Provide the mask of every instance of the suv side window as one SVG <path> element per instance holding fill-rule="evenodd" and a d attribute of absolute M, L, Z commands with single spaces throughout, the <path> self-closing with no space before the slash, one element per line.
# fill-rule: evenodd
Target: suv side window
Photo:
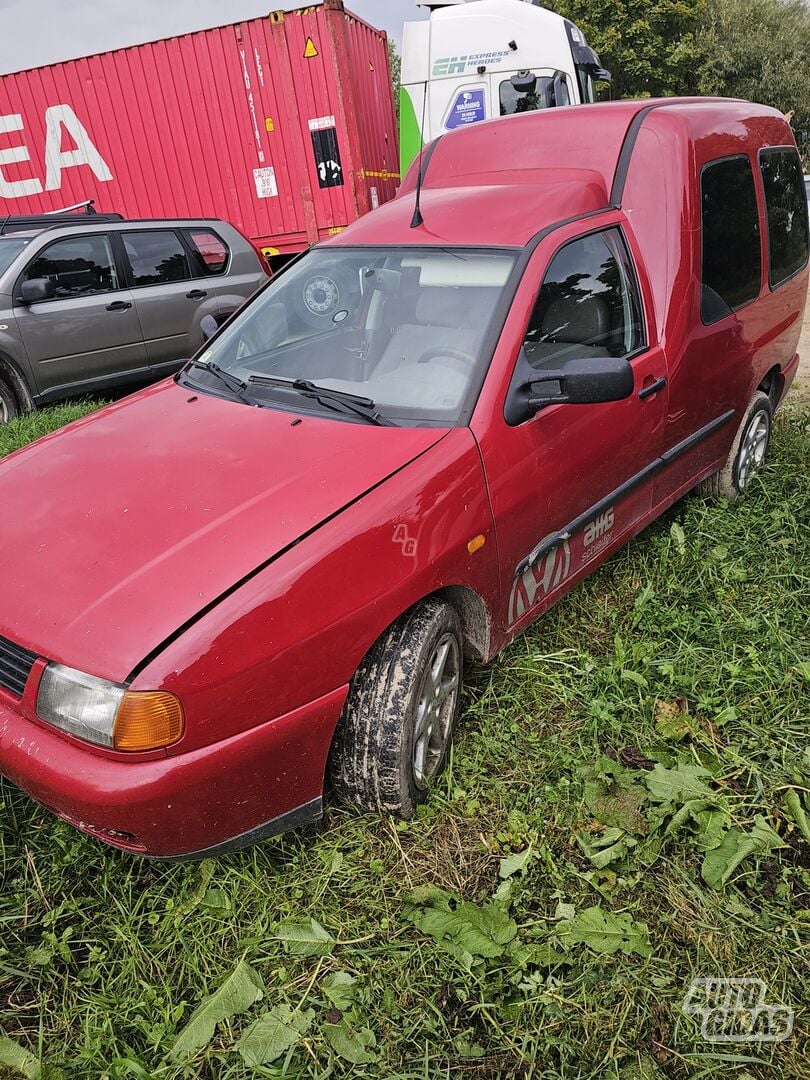
<path fill-rule="evenodd" d="M 80 297 L 113 291 L 119 288 L 118 276 L 109 239 L 106 235 L 92 234 L 79 237 L 74 237 L 55 241 L 41 251 L 25 271 L 24 280 L 48 278 L 54 283 L 57 298 Z"/>
<path fill-rule="evenodd" d="M 124 232 L 120 234 L 132 269 L 134 286 L 139 287 L 172 283 L 191 279 L 192 275 L 186 250 L 180 238 L 174 231 L 164 230 L 151 230 L 139 232 Z"/>
<path fill-rule="evenodd" d="M 206 276 L 214 276 L 224 274 L 227 269 L 230 253 L 228 246 L 216 233 L 208 229 L 187 229 L 183 234 L 192 251 L 197 271 Z"/>
<path fill-rule="evenodd" d="M 773 289 L 804 267 L 808 258 L 808 236 L 807 203 L 800 160 L 797 151 L 791 148 L 761 150 L 760 164 L 766 203 L 769 246 L 769 284 Z"/>
<path fill-rule="evenodd" d="M 734 157 L 711 163 L 704 168 L 701 177 L 702 227 L 701 314 L 704 324 L 716 322 L 753 300 L 760 294 L 762 276 L 759 218 L 753 171 L 749 157 Z"/>
<path fill-rule="evenodd" d="M 618 228 L 576 239 L 565 246 L 553 257 L 541 288 L 526 332 L 524 351 L 530 366 L 540 369 L 553 369 L 571 359 L 594 357 L 619 357 L 632 355 L 645 344 L 641 301 L 629 254 Z"/>

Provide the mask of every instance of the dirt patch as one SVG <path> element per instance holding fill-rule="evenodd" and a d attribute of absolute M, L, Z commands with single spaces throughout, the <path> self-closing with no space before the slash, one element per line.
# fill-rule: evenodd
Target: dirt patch
<path fill-rule="evenodd" d="M 789 400 L 797 401 L 804 406 L 810 407 L 810 295 L 805 309 L 804 320 L 798 350 L 801 360 L 798 372 L 794 380 L 790 395 Z"/>

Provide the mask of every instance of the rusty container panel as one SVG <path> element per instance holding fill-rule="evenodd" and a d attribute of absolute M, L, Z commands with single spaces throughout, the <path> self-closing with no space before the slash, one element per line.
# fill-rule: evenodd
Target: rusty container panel
<path fill-rule="evenodd" d="M 341 0 L 326 0 L 313 6 L 0 77 L 0 214 L 43 214 L 94 198 L 98 211 L 116 211 L 128 218 L 204 216 L 230 220 L 260 247 L 291 253 L 346 227 L 362 213 L 396 194 L 397 128 L 389 71 L 386 35 L 345 10 Z"/>

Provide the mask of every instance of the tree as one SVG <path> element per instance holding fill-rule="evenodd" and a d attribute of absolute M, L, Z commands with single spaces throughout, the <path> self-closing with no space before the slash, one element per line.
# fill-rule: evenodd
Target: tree
<path fill-rule="evenodd" d="M 807 71 L 810 54 L 810 7 L 801 0 L 710 0 L 703 25 L 696 36 L 696 45 L 700 59 L 696 68 L 696 90 L 702 94 L 740 97 L 773 106 L 786 113 L 796 112 L 791 122 L 797 131 L 810 129 L 810 82 Z"/>
<path fill-rule="evenodd" d="M 389 64 L 390 68 L 394 98 L 397 114 L 399 117 L 401 74 L 401 58 L 397 51 L 396 46 L 393 40 L 389 37 L 388 44 Z"/>
<path fill-rule="evenodd" d="M 694 92 L 695 36 L 705 12 L 707 0 L 543 0 L 543 4 L 574 22 L 585 34 L 590 45 L 613 75 L 612 97 L 666 96 Z"/>

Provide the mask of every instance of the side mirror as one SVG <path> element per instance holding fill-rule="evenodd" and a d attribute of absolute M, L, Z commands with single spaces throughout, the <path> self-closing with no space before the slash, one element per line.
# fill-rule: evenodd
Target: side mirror
<path fill-rule="evenodd" d="M 28 305 L 49 300 L 54 299 L 56 295 L 56 290 L 54 282 L 49 278 L 38 278 L 24 281 L 21 286 L 19 300 L 24 304 Z"/>
<path fill-rule="evenodd" d="M 512 425 L 520 424 L 546 405 L 561 403 L 580 405 L 613 402 L 631 397 L 634 389 L 634 374 L 629 362 L 625 358 L 602 357 L 569 360 L 556 370 L 532 370 L 523 355 L 520 365 L 522 382 L 512 385 L 505 413 L 506 421 Z"/>
<path fill-rule="evenodd" d="M 208 314 L 201 319 L 200 324 L 201 330 L 206 341 L 213 337 L 217 332 L 219 328 L 216 320 L 213 315 Z"/>

